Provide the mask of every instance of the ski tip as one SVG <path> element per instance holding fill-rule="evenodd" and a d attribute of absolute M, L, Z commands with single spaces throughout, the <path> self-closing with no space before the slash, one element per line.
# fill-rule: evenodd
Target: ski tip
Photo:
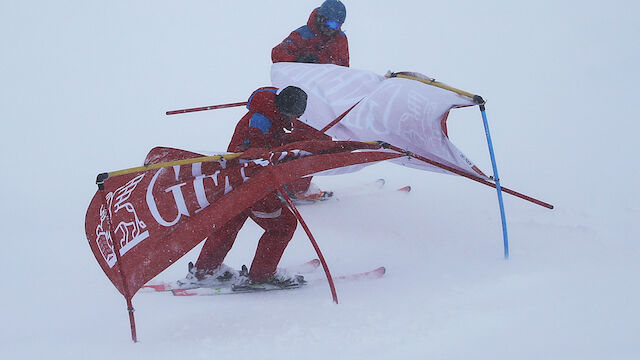
<path fill-rule="evenodd" d="M 375 271 L 381 275 L 384 275 L 386 272 L 386 268 L 383 266 L 380 267 L 375 270 Z"/>
<path fill-rule="evenodd" d="M 147 284 L 143 286 L 142 286 L 140 290 L 144 292 L 158 292 L 171 290 L 171 286 L 168 284 Z"/>
<path fill-rule="evenodd" d="M 398 190 L 396 191 L 403 192 L 407 193 L 411 191 L 411 186 L 407 186 L 397 189 Z"/>
<path fill-rule="evenodd" d="M 314 259 L 310 261 L 311 264 L 316 265 L 320 265 L 320 260 L 318 259 Z"/>
<path fill-rule="evenodd" d="M 173 296 L 195 296 L 196 294 L 191 291 L 192 290 L 186 289 L 175 289 L 170 291 L 175 295 Z"/>

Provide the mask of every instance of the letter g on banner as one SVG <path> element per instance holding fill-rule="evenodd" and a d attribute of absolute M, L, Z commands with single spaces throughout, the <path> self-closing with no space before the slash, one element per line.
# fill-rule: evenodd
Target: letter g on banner
<path fill-rule="evenodd" d="M 146 196 L 146 200 L 151 214 L 156 221 L 162 226 L 169 227 L 178 223 L 182 215 L 190 216 L 181 189 L 186 183 L 177 184 L 165 189 L 165 192 L 171 192 L 173 196 L 174 204 L 177 209 L 177 214 L 175 219 L 171 221 L 167 221 L 163 219 L 158 209 L 157 203 L 153 193 L 154 186 L 160 174 L 165 168 L 161 168 L 154 175 L 147 189 Z M 176 179 L 177 180 L 181 166 L 174 166 L 174 170 Z"/>

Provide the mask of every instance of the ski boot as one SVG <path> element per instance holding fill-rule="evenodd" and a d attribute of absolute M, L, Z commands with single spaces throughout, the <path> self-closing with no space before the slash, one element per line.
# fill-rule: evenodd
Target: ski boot
<path fill-rule="evenodd" d="M 265 281 L 254 281 L 249 279 L 247 266 L 243 265 L 240 274 L 246 274 L 246 281 L 237 283 L 232 286 L 233 291 L 240 291 L 245 292 L 274 290 L 294 288 L 302 286 L 306 283 L 303 276 L 299 274 L 292 275 L 283 269 L 277 269 L 275 274 Z"/>
<path fill-rule="evenodd" d="M 183 288 L 212 287 L 223 285 L 230 285 L 238 282 L 242 282 L 246 276 L 242 274 L 242 271 L 237 271 L 224 264 L 221 265 L 215 269 L 211 270 L 205 270 L 197 269 L 193 263 L 189 261 L 188 268 L 188 273 L 185 278 L 177 281 L 178 287 Z"/>

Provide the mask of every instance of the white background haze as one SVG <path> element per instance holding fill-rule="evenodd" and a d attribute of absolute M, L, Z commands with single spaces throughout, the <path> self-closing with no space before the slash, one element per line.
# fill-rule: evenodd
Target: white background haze
<path fill-rule="evenodd" d="M 640 333 L 638 272 L 640 197 L 635 183 L 640 176 L 637 114 L 639 49 L 638 2 L 624 1 L 348 1 L 345 29 L 350 41 L 351 67 L 384 74 L 387 70 L 420 72 L 485 98 L 502 184 L 556 205 L 551 211 L 505 194 L 512 258 L 503 261 L 501 228 L 495 190 L 465 179 L 382 164 L 348 175 L 315 179 L 322 188 L 335 190 L 385 177 L 388 189 L 411 184 L 414 189 L 407 197 L 387 192 L 368 197 L 345 197 L 338 201 L 300 209 L 316 237 L 334 274 L 365 270 L 382 265 L 389 269 L 385 278 L 375 281 L 337 284 L 340 305 L 334 305 L 325 284 L 289 292 L 180 299 L 166 294 L 137 294 L 133 299 L 140 343 L 131 343 L 125 301 L 98 267 L 84 236 L 84 217 L 99 173 L 140 165 L 149 149 L 159 145 L 206 152 L 225 150 L 236 122 L 246 111 L 240 108 L 165 117 L 166 110 L 247 100 L 254 88 L 269 85 L 270 49 L 303 23 L 319 1 L 1 1 L 0 6 L 0 115 L 2 119 L 0 225 L 3 233 L 0 268 L 4 284 L 0 292 L 0 358 L 10 359 L 454 359 L 640 359 L 637 337 Z M 451 140 L 488 174 L 491 170 L 480 113 L 476 108 L 453 111 L 448 121 Z M 249 220 L 225 262 L 236 268 L 251 261 L 259 231 Z M 292 265 L 315 256 L 300 227 L 280 264 Z M 169 281 L 184 276 L 194 251 L 160 276 Z"/>

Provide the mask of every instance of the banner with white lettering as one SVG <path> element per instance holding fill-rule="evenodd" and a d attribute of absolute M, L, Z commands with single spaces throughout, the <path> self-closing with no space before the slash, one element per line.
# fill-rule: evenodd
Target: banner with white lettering
<path fill-rule="evenodd" d="M 104 182 L 104 189 L 97 191 L 90 204 L 86 214 L 85 229 L 88 242 L 100 266 L 119 291 L 129 299 L 147 282 L 180 258 L 222 225 L 257 201 L 277 189 L 281 185 L 310 174 L 331 169 L 398 158 L 400 154 L 372 151 L 377 145 L 353 142 L 309 141 L 290 144 L 270 152 L 248 158 L 249 155 L 227 160 L 202 162 L 185 165 L 174 166 L 111 177 Z M 155 148 L 148 154 L 145 164 L 154 164 L 177 160 L 195 158 L 203 155 L 173 148 Z"/>
<path fill-rule="evenodd" d="M 280 88 L 291 85 L 298 86 L 308 93 L 307 109 L 299 120 L 317 129 L 322 129 L 350 108 L 356 105 L 342 120 L 325 132 L 338 140 L 383 141 L 471 175 L 489 179 L 448 139 L 446 124 L 450 109 L 474 105 L 473 100 L 450 91 L 414 80 L 401 78 L 390 78 L 367 71 L 327 64 L 277 63 L 272 65 L 271 72 L 272 85 Z M 450 172 L 410 157 L 404 157 L 393 162 L 407 166 L 430 171 L 449 173 Z"/>

